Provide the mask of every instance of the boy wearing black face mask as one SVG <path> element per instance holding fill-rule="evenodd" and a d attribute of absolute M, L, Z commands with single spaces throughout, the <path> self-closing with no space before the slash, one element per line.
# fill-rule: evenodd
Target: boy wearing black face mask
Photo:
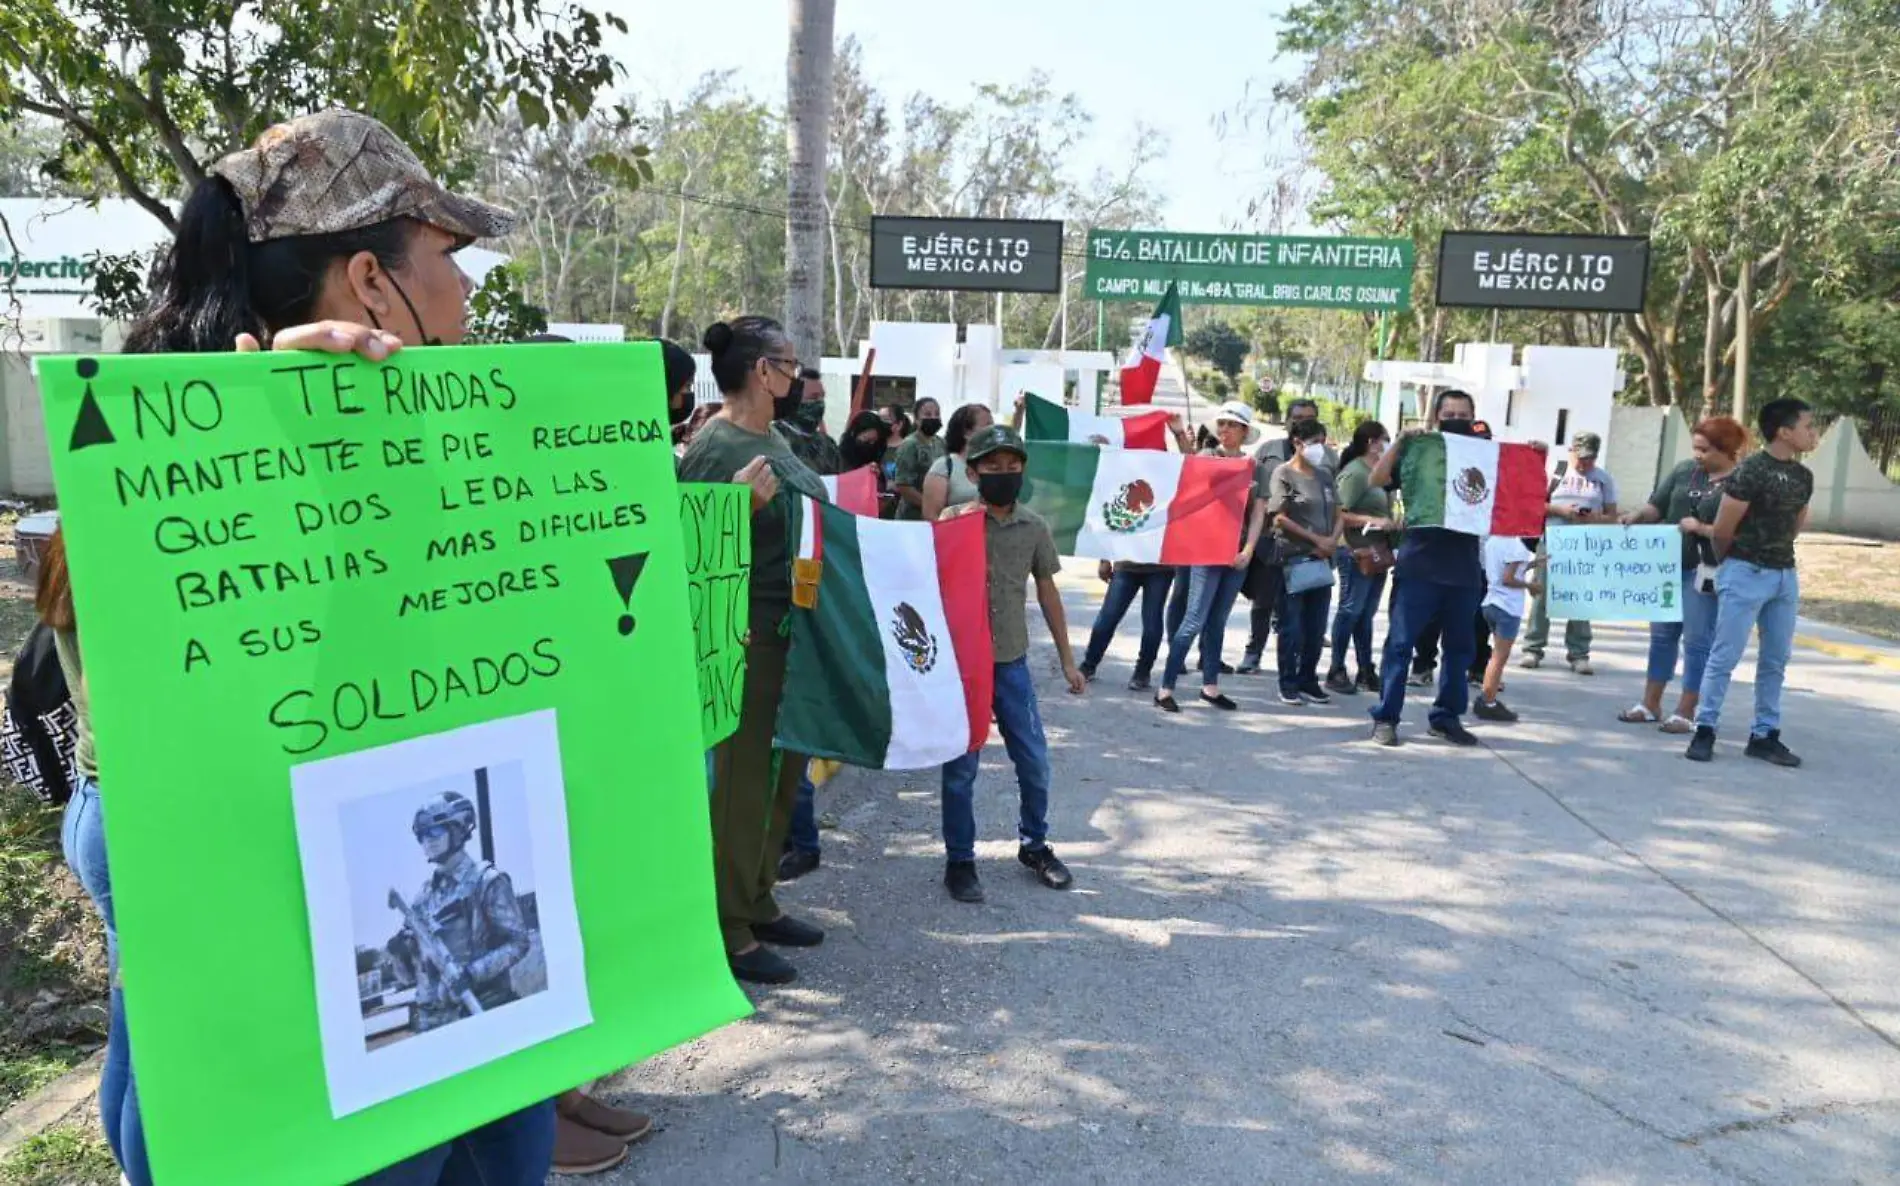
<path fill-rule="evenodd" d="M 1028 452 L 1019 434 L 1005 425 L 992 425 L 973 434 L 966 447 L 967 470 L 980 491 L 980 500 L 946 512 L 946 516 L 984 514 L 988 573 L 988 595 L 993 644 L 995 717 L 1018 778 L 1020 792 L 1019 861 L 1050 889 L 1067 889 L 1073 877 L 1046 843 L 1050 772 L 1047 746 L 1027 657 L 1029 646 L 1023 590 L 1027 580 L 1035 578 L 1038 602 L 1054 640 L 1071 693 L 1081 694 L 1087 685 L 1071 650 L 1062 602 L 1053 578 L 1060 566 L 1052 534 L 1044 519 L 1018 504 Z M 974 785 L 980 765 L 980 750 L 946 763 L 942 769 L 942 818 L 947 857 L 945 885 L 953 899 L 981 903 L 983 896 L 975 865 Z"/>
<path fill-rule="evenodd" d="M 915 408 L 918 420 L 918 431 L 903 443 L 896 454 L 893 487 L 899 499 L 897 517 L 901 520 L 918 520 L 922 518 L 922 487 L 930 468 L 946 455 L 946 446 L 941 435 L 942 424 L 940 407 L 935 399 L 926 398 L 918 401 Z"/>

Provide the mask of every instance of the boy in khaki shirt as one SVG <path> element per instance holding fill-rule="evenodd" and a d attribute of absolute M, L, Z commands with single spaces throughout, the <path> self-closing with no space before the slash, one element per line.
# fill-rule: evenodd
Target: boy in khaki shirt
<path fill-rule="evenodd" d="M 989 607 L 993 643 L 995 716 L 1020 785 L 1019 860 L 1048 888 L 1067 889 L 1073 877 L 1046 842 L 1050 773 L 1048 751 L 1032 677 L 1027 666 L 1028 636 L 1023 593 L 1025 581 L 1035 578 L 1038 601 L 1056 646 L 1071 693 L 1081 694 L 1087 685 L 1071 650 L 1064 610 L 1054 577 L 1060 565 L 1051 532 L 1043 518 L 1018 504 L 1028 454 L 1019 433 L 1005 425 L 993 425 L 972 435 L 966 450 L 967 467 L 980 492 L 980 500 L 946 514 L 985 514 Z M 947 857 L 945 885 L 952 898 L 964 902 L 984 901 L 975 863 L 974 787 L 982 753 L 979 749 L 945 764 L 942 769 L 942 818 Z"/>

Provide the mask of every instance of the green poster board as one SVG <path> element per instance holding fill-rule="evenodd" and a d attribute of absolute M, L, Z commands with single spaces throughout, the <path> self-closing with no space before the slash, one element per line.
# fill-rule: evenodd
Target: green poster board
<path fill-rule="evenodd" d="M 735 733 L 743 701 L 746 638 L 749 630 L 750 544 L 750 488 L 741 485 L 713 483 L 681 483 L 679 487 L 683 545 L 698 675 L 704 746 L 708 749 Z"/>
<path fill-rule="evenodd" d="M 717 930 L 687 587 L 658 349 L 647 344 L 410 349 L 387 363 L 308 354 L 47 358 L 39 366 L 95 727 L 134 1055 L 155 1176 L 161 1183 L 334 1186 L 746 1014 Z M 484 945 L 425 900 L 436 873 L 471 869 L 449 892 L 479 896 Z"/>
<path fill-rule="evenodd" d="M 1096 230 L 1086 236 L 1085 299 L 1154 303 L 1174 284 L 1183 305 L 1227 305 L 1334 308 L 1381 312 L 1406 310 L 1410 305 L 1416 251 L 1411 240 L 1230 234 L 1189 234 L 1164 231 Z"/>

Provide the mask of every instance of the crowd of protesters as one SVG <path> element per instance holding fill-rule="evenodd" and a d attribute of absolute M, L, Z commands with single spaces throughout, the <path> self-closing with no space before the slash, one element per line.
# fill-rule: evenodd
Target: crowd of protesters
<path fill-rule="evenodd" d="M 785 684 L 793 592 L 784 500 L 794 494 L 825 499 L 824 476 L 875 465 L 883 515 L 908 521 L 981 514 L 986 534 L 996 722 L 1019 784 L 1018 861 L 1040 885 L 1065 890 L 1074 878 L 1049 845 L 1050 761 L 1028 658 L 1027 594 L 1035 594 L 1071 693 L 1095 680 L 1127 611 L 1140 599 L 1141 638 L 1128 684 L 1170 715 L 1191 654 L 1199 664 L 1198 701 L 1221 713 L 1239 709 L 1220 680 L 1260 673 L 1272 653 L 1280 704 L 1304 710 L 1367 694 L 1374 741 L 1395 746 L 1407 688 L 1436 683 L 1429 732 L 1457 746 L 1477 743 L 1464 724 L 1471 681 L 1482 685 L 1475 716 L 1499 724 L 1516 719 L 1501 699 L 1504 670 L 1522 628 L 1523 668 L 1541 664 L 1550 631 L 1539 540 L 1490 539 L 1404 523 L 1398 478 L 1412 430 L 1395 436 L 1373 421 L 1335 443 L 1309 400 L 1289 405 L 1286 436 L 1259 444 L 1251 407 L 1225 403 L 1203 440 L 1206 454 L 1253 459 L 1255 474 L 1231 563 L 1174 570 L 1157 564 L 1102 564 L 1107 593 L 1078 662 L 1055 580 L 1060 562 L 1049 525 L 1020 501 L 1030 454 L 1017 429 L 975 403 L 945 415 L 934 399 L 853 414 L 837 440 L 826 432 L 824 382 L 773 319 L 749 315 L 714 324 L 703 337 L 720 400 L 694 407 L 694 358 L 672 343 L 662 348 L 681 479 L 747 484 L 755 513 L 745 692 L 736 732 L 709 755 L 711 838 L 719 924 L 735 978 L 784 985 L 797 971 L 779 950 L 817 947 L 824 930 L 781 909 L 773 887 L 820 867 L 813 764 L 773 748 L 773 725 Z M 213 166 L 182 207 L 177 237 L 158 267 L 151 305 L 127 335 L 128 352 L 317 350 L 381 360 L 394 351 L 462 341 L 470 285 L 452 259 L 456 248 L 509 230 L 512 214 L 442 189 L 383 125 L 346 111 L 296 119 Z M 1719 417 L 1694 426 L 1694 458 L 1671 471 L 1641 508 L 1622 512 L 1593 435 L 1578 434 L 1547 508 L 1551 523 L 1672 523 L 1683 534 L 1684 618 L 1652 628 L 1645 688 L 1621 721 L 1691 736 L 1687 757 L 1709 761 L 1730 680 L 1753 632 L 1761 638 L 1747 755 L 1787 767 L 1800 762 L 1781 741 L 1780 697 L 1798 603 L 1793 542 L 1805 526 L 1813 477 L 1798 459 L 1816 443 L 1810 410 L 1798 400 L 1776 400 L 1761 411 L 1755 450 L 1741 424 Z M 361 1179 L 382 1186 L 479 1182 L 515 1186 L 612 1167 L 652 1123 L 572 1090 Z M 79 714 L 78 747 L 63 836 L 65 854 L 116 939 L 103 816 L 108 796 L 93 765 L 85 667 L 60 538 L 43 564 L 38 603 Z M 132 1186 L 150 1186 L 122 988 L 114 974 L 100 1105 L 112 1151 Z M 965 755 L 940 772 L 946 892 L 958 902 L 981 902 L 973 802 L 981 755 Z M 1433 400 L 1429 431 L 1486 435 L 1469 395 L 1445 390 Z M 1565 655 L 1572 673 L 1591 675 L 1589 622 L 1566 622 Z M 1252 603 L 1239 666 L 1224 662 L 1229 617 L 1243 595 Z M 1662 699 L 1681 659 L 1681 697 L 1665 716 Z M 1390 613 L 1382 649 L 1373 637 L 1382 600 Z M 1177 419 L 1176 448 L 1191 447 Z"/>

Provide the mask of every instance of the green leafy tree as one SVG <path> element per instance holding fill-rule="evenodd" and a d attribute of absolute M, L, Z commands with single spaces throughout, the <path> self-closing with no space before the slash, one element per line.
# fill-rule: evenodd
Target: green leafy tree
<path fill-rule="evenodd" d="M 1225 320 L 1212 320 L 1190 331 L 1184 339 L 1183 348 L 1188 355 L 1204 359 L 1214 366 L 1231 383 L 1237 379 L 1250 349 L 1250 342 Z"/>
<path fill-rule="evenodd" d="M 619 69 L 602 44 L 608 30 L 626 31 L 624 21 L 571 0 L 458 0 L 424 5 L 381 0 L 10 0 L 0 8 L 0 125 L 33 115 L 55 124 L 60 136 L 40 168 L 48 179 L 91 185 L 100 176 L 170 229 L 176 225 L 169 199 L 203 178 L 208 163 L 248 143 L 278 120 L 337 104 L 366 111 L 387 123 L 434 168 L 456 175 L 467 135 L 480 120 L 513 108 L 530 128 L 586 116 Z"/>
<path fill-rule="evenodd" d="M 482 285 L 471 295 L 466 340 L 471 343 L 501 343 L 516 342 L 547 331 L 548 321 L 545 310 L 529 302 L 522 293 L 512 265 L 502 265 L 489 270 Z"/>

